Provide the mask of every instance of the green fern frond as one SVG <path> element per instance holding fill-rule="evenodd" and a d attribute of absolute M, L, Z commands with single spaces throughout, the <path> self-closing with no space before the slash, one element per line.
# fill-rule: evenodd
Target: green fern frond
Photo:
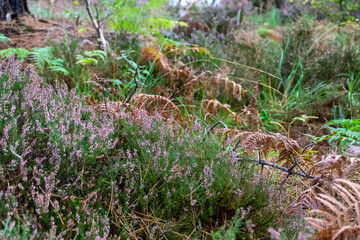
<path fill-rule="evenodd" d="M 85 51 L 84 55 L 91 58 L 96 57 L 100 57 L 104 62 L 106 58 L 106 52 L 102 50 L 95 50 L 93 51 Z"/>
<path fill-rule="evenodd" d="M 168 30 L 173 29 L 176 25 L 183 26 L 188 27 L 188 26 L 185 22 L 175 21 L 163 18 L 149 18 L 145 24 L 147 28 L 161 29 Z"/>
<path fill-rule="evenodd" d="M 9 48 L 1 50 L 0 51 L 0 56 L 4 58 L 8 58 L 13 55 L 14 55 L 18 56 L 16 57 L 22 60 L 26 59 L 26 58 L 32 53 L 27 50 L 23 48 Z"/>
<path fill-rule="evenodd" d="M 93 51 L 85 51 L 84 56 L 85 54 L 85 57 L 81 55 L 77 55 L 76 60 L 77 60 L 76 64 L 80 64 L 85 66 L 86 65 L 96 65 L 98 64 L 98 60 L 95 58 L 97 57 L 101 58 L 104 62 L 107 56 L 105 51 L 99 50 L 95 50 Z"/>
<path fill-rule="evenodd" d="M 10 38 L 6 37 L 4 34 L 0 33 L 0 42 L 6 42 L 10 40 Z"/>
<path fill-rule="evenodd" d="M 184 26 L 188 25 L 184 22 L 180 22 L 173 20 L 165 18 L 159 17 L 151 17 L 154 16 L 153 10 L 157 10 L 162 8 L 164 4 L 168 2 L 167 0 L 152 0 L 145 4 L 140 5 L 134 0 L 129 0 L 125 2 L 114 1 L 116 2 L 107 5 L 108 8 L 113 9 L 114 13 L 112 17 L 109 20 L 109 24 L 111 28 L 116 30 L 123 31 L 127 31 L 133 33 L 141 33 L 145 34 L 152 33 L 157 35 L 161 35 L 158 30 L 161 29 L 167 30 L 171 29 L 177 25 Z"/>
<path fill-rule="evenodd" d="M 98 61 L 96 59 L 92 58 L 85 58 L 84 56 L 78 55 L 76 58 L 77 61 L 76 64 L 80 64 L 84 66 L 87 65 L 97 65 L 98 63 Z"/>
<path fill-rule="evenodd" d="M 329 140 L 330 142 L 334 142 L 336 141 L 342 143 L 340 144 L 345 146 L 348 144 L 360 144 L 360 119 L 340 119 L 338 120 L 333 120 L 326 124 L 326 128 L 332 133 L 329 136 Z"/>
<path fill-rule="evenodd" d="M 53 51 L 54 51 L 53 47 L 46 47 L 42 48 L 33 48 L 31 54 L 31 61 L 32 59 L 35 63 L 35 66 L 38 67 L 41 72 L 43 72 L 49 60 L 51 60 L 53 57 Z"/>
<path fill-rule="evenodd" d="M 49 66 L 48 68 L 55 72 L 59 72 L 65 75 L 65 76 L 69 75 L 69 71 L 64 67 L 65 65 L 65 61 L 62 59 L 58 58 L 53 60 L 48 60 L 47 62 Z"/>

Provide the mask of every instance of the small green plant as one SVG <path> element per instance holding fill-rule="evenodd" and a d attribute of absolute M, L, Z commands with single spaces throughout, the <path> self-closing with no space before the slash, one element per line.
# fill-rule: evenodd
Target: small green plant
<path fill-rule="evenodd" d="M 359 9 L 360 6 L 358 1 L 354 0 L 301 0 L 303 4 L 307 4 L 308 3 L 315 8 L 317 8 L 323 11 L 324 12 L 329 14 L 329 16 L 337 20 L 353 20 L 351 21 L 357 20 L 352 16 L 351 15 L 351 11 Z"/>
<path fill-rule="evenodd" d="M 326 134 L 319 137 L 307 134 L 314 142 L 319 142 L 327 140 L 337 148 L 340 148 L 340 150 L 344 150 L 350 145 L 360 145 L 360 119 L 340 119 L 338 120 L 333 120 L 325 124 L 324 126 L 329 132 L 329 134 Z"/>
<path fill-rule="evenodd" d="M 89 65 L 96 65 L 98 64 L 98 60 L 95 58 L 100 58 L 104 62 L 107 56 L 106 52 L 101 50 L 95 50 L 93 51 L 85 51 L 84 54 L 86 56 L 81 55 L 77 55 L 76 60 L 77 60 L 76 64 L 80 64 L 84 66 Z"/>
<path fill-rule="evenodd" d="M 333 120 L 326 124 L 325 126 L 329 129 L 330 133 L 328 136 L 328 138 L 330 142 L 334 142 L 338 145 L 342 146 L 343 147 L 347 146 L 349 144 L 360 144 L 360 119 L 341 119 L 339 120 Z"/>
<path fill-rule="evenodd" d="M 12 55 L 16 55 L 19 59 L 24 60 L 31 54 L 31 52 L 23 48 L 8 48 L 6 49 L 0 50 L 0 56 L 3 58 L 8 58 L 12 56 Z"/>
<path fill-rule="evenodd" d="M 0 33 L 0 42 L 5 42 L 10 41 L 10 38 L 6 37 L 4 34 Z"/>
<path fill-rule="evenodd" d="M 176 25 L 187 26 L 186 23 L 173 20 L 162 17 L 154 17 L 153 11 L 161 9 L 167 1 L 165 0 L 152 0 L 139 6 L 138 2 L 133 0 L 129 1 L 119 0 L 113 1 L 104 1 L 104 5 L 114 13 L 109 19 L 110 27 L 118 31 L 127 31 L 133 33 L 141 33 L 146 34 L 149 32 L 159 34 L 159 29 L 170 30 L 176 26 Z"/>

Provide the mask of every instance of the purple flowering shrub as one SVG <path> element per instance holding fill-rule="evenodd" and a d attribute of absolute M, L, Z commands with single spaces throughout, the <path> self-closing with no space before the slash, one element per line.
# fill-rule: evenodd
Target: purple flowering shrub
<path fill-rule="evenodd" d="M 19 208 L 26 210 L 31 209 L 32 223 L 36 232 L 36 225 L 41 225 L 43 230 L 52 229 L 57 233 L 56 226 L 60 222 L 71 230 L 72 218 L 83 218 L 79 211 L 66 211 L 75 196 L 83 199 L 86 187 L 81 179 L 86 172 L 96 173 L 96 157 L 106 153 L 117 144 L 116 133 L 111 116 L 101 116 L 84 104 L 74 91 L 68 92 L 67 88 L 58 84 L 54 87 L 46 84 L 30 69 L 23 69 L 21 64 L 13 59 L 0 65 L 0 82 L 1 86 L 0 103 L 0 161 L 4 179 L 0 183 L 0 200 L 8 203 L 4 206 L 7 211 L 6 216 L 12 218 L 20 212 Z M 88 185 L 92 185 L 96 178 L 87 180 Z M 93 213 L 89 210 L 88 217 L 94 219 Z M 62 209 L 67 213 L 60 219 Z M 11 196 L 16 196 L 16 201 L 11 201 Z M 103 217 L 98 217 L 100 222 Z"/>
<path fill-rule="evenodd" d="M 265 237 L 269 235 L 267 229 L 274 226 L 276 207 L 272 207 L 272 192 L 266 180 L 259 178 L 255 168 L 244 162 L 238 162 L 233 155 L 223 150 L 217 140 L 206 134 L 201 125 L 194 125 L 191 131 L 186 131 L 174 120 L 164 120 L 159 116 L 150 116 L 144 109 L 128 114 L 122 119 L 118 120 L 109 115 L 97 113 L 82 100 L 73 90 L 69 91 L 63 84 L 47 85 L 30 69 L 23 69 L 22 64 L 12 59 L 0 65 L 0 225 L 0 233 L 9 238 L 23 236 L 30 239 L 73 238 L 101 239 L 110 238 L 159 238 L 164 236 L 168 238 L 178 238 L 183 235 L 201 238 L 203 231 L 209 233 L 227 225 L 236 217 L 236 221 L 234 233 L 237 238 L 247 238 L 251 235 L 258 237 Z"/>
<path fill-rule="evenodd" d="M 182 132 L 179 126 L 174 122 L 166 122 L 172 126 L 172 131 L 164 127 L 164 123 L 156 117 L 151 117 L 144 115 L 140 131 L 137 124 L 128 122 L 125 126 L 125 142 L 122 154 L 128 158 L 125 164 L 129 168 L 122 174 L 129 175 L 126 179 L 132 179 L 136 183 L 123 195 L 122 210 L 144 212 L 152 211 L 167 219 L 176 219 L 188 224 L 173 227 L 174 231 L 191 233 L 194 228 L 193 222 L 201 221 L 203 228 L 207 230 L 212 224 L 214 228 L 222 226 L 225 215 L 233 217 L 238 209 L 252 209 L 254 206 L 257 210 L 246 216 L 249 221 L 253 221 L 258 226 L 257 233 L 263 232 L 262 226 L 267 226 L 275 217 L 275 213 L 267 208 L 270 204 L 269 193 L 266 183 L 257 178 L 253 169 L 245 162 L 240 163 L 236 161 L 235 156 L 223 151 L 215 139 L 209 138 L 199 126 L 194 126 L 192 132 L 179 135 L 174 133 Z M 246 236 L 246 226 L 238 231 Z M 264 212 L 257 212 L 260 208 Z M 136 203 L 132 207 L 131 203 Z"/>

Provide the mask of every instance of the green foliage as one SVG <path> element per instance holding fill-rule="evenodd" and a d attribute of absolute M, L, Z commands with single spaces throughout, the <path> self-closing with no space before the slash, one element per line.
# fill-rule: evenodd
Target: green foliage
<path fill-rule="evenodd" d="M 212 139 L 208 139 L 208 135 L 201 131 L 192 133 L 193 137 L 180 135 L 173 140 L 170 132 L 165 132 L 163 123 L 156 121 L 149 126 L 139 128 L 135 125 L 124 123 L 123 127 L 126 132 L 133 132 L 131 136 L 125 137 L 126 147 L 123 152 L 129 152 L 130 148 L 138 154 L 133 156 L 128 164 L 142 173 L 142 178 L 135 173 L 125 169 L 113 171 L 108 175 L 115 179 L 119 176 L 129 175 L 129 178 L 134 177 L 136 184 L 132 195 L 123 194 L 122 199 L 127 202 L 136 202 L 138 212 L 142 212 L 146 209 L 151 209 L 155 215 L 165 218 L 174 217 L 181 220 L 185 226 L 176 226 L 172 230 L 183 233 L 190 232 L 194 229 L 187 227 L 193 222 L 199 222 L 202 226 L 206 226 L 212 221 L 217 222 L 222 215 L 226 213 L 234 216 L 233 232 L 238 236 L 247 238 L 250 233 L 246 223 L 252 223 L 257 226 L 254 230 L 256 235 L 261 236 L 269 225 L 274 219 L 276 213 L 265 207 L 271 202 L 264 190 L 267 183 L 259 179 L 254 172 L 255 168 L 250 166 L 245 162 L 234 166 L 229 159 L 220 153 L 221 147 Z M 152 150 L 153 146 L 147 146 L 135 139 L 141 139 L 152 142 L 154 146 L 165 147 L 166 156 L 158 155 Z M 126 204 L 122 204 L 124 212 L 128 212 Z M 241 216 L 239 214 L 241 209 L 245 209 Z M 194 139 L 204 139 L 204 141 L 194 141 Z M 237 173 L 231 177 L 232 170 Z M 192 215 L 187 213 L 191 209 Z"/>
<path fill-rule="evenodd" d="M 269 29 L 263 28 L 259 28 L 258 30 L 257 28 L 257 32 L 261 35 L 260 36 L 264 37 L 270 34 L 273 34 L 274 32 L 274 31 Z"/>
<path fill-rule="evenodd" d="M 263 14 L 253 14 L 248 17 L 249 19 L 249 21 L 253 22 L 259 25 L 262 25 L 267 27 L 274 28 L 280 25 L 281 25 L 281 21 L 280 12 L 278 9 L 274 8 L 273 10 L 267 11 Z"/>
<path fill-rule="evenodd" d="M 329 139 L 330 142 L 333 142 L 343 147 L 345 147 L 349 144 L 356 144 L 356 145 L 360 144 L 360 119 L 342 119 L 338 120 L 333 120 L 326 124 L 325 126 L 330 132 L 330 134 L 325 137 L 321 137 L 324 139 L 325 138 Z"/>
<path fill-rule="evenodd" d="M 84 54 L 86 56 L 78 55 L 77 54 L 76 60 L 77 60 L 76 64 L 80 64 L 85 66 L 88 65 L 97 65 L 98 63 L 98 61 L 95 57 L 102 59 L 102 61 L 105 61 L 106 56 L 106 52 L 105 52 L 101 50 L 95 50 L 93 51 L 85 51 Z"/>
<path fill-rule="evenodd" d="M 106 7 L 112 10 L 114 14 L 113 16 L 109 18 L 109 23 L 110 27 L 116 30 L 121 31 L 127 31 L 133 33 L 140 33 L 147 34 L 148 32 L 157 33 L 159 29 L 169 30 L 176 26 L 176 25 L 187 26 L 186 23 L 160 17 L 153 17 L 154 13 L 154 10 L 158 10 L 168 1 L 164 0 L 151 0 L 144 4 L 140 6 L 138 5 L 137 1 L 133 0 L 128 1 L 120 0 L 116 0 L 112 2 L 110 1 L 105 1 L 104 3 Z"/>
<path fill-rule="evenodd" d="M 10 40 L 10 38 L 6 37 L 4 34 L 0 33 L 0 42 L 5 42 Z"/>
<path fill-rule="evenodd" d="M 358 10 L 360 6 L 359 2 L 356 0 L 301 0 L 304 4 L 309 3 L 315 8 L 317 8 L 328 14 L 332 18 L 336 20 L 356 20 L 351 15 L 351 11 L 356 10 Z"/>
<path fill-rule="evenodd" d="M 43 48 L 34 48 L 29 50 L 22 48 L 8 48 L 0 51 L 0 56 L 6 58 L 10 58 L 12 55 L 16 55 L 18 59 L 24 60 L 28 58 L 33 61 L 34 61 L 35 65 L 40 71 L 42 73 L 44 72 L 45 68 L 47 68 L 54 72 L 59 72 L 67 76 L 69 73 L 65 67 L 65 63 L 62 59 L 53 57 L 53 53 L 54 49 L 53 47 L 45 47 Z"/>
<path fill-rule="evenodd" d="M 0 196 L 0 215 L 2 220 L 12 215 L 10 222 L 0 222 L 0 229 L 6 229 L 5 236 L 18 235 L 17 226 L 24 231 L 26 225 L 30 227 L 32 233 L 37 230 L 36 237 L 49 239 L 60 234 L 70 238 L 86 238 L 94 239 L 98 236 L 131 237 L 135 234 L 143 239 L 147 236 L 133 214 L 147 214 L 162 221 L 149 222 L 149 226 L 154 229 L 153 238 L 176 238 L 178 233 L 189 235 L 196 229 L 193 236 L 200 237 L 203 231 L 209 232 L 221 227 L 223 219 L 235 217 L 230 225 L 235 235 L 241 238 L 248 238 L 253 235 L 260 238 L 268 236 L 266 229 L 276 223 L 277 207 L 268 207 L 273 204 L 272 192 L 267 181 L 256 174 L 257 167 L 246 161 L 239 162 L 233 155 L 223 150 L 218 141 L 201 128 L 185 131 L 176 123 L 171 121 L 165 122 L 157 116 L 150 116 L 141 110 L 137 110 L 141 123 L 130 115 L 121 119 L 114 119 L 106 114 L 100 115 L 85 103 L 73 90 L 69 92 L 64 85 L 53 87 L 45 83 L 34 74 L 30 76 L 14 71 L 18 75 L 8 78 L 10 70 L 6 70 L 0 77 L 0 113 L 6 117 L 0 120 L 0 132 L 6 151 L 1 150 L 0 163 L 4 168 L 6 180 L 0 182 L 0 191 L 9 192 L 11 186 L 19 186 L 12 190 L 19 200 L 7 194 Z M 24 225 L 16 223 L 15 228 L 9 229 L 17 218 L 12 213 L 22 215 L 27 212 L 32 216 L 26 220 Z M 78 231 L 65 231 L 69 224 Z M 127 221 L 118 221 L 120 216 L 124 216 Z M 12 67 L 17 70 L 20 66 L 13 63 Z M 38 198 L 45 195 L 44 188 L 48 197 Z M 37 192 L 33 196 L 31 189 Z M 158 231 L 160 227 L 167 231 Z"/>
<path fill-rule="evenodd" d="M 24 60 L 29 56 L 31 52 L 25 49 L 21 48 L 8 48 L 6 49 L 0 50 L 0 56 L 4 58 L 8 58 L 13 55 L 16 55 L 19 59 Z"/>
<path fill-rule="evenodd" d="M 233 220 L 225 226 L 221 227 L 219 230 L 215 231 L 212 232 L 212 236 L 214 240 L 227 240 L 238 239 L 241 237 L 236 235 L 241 228 L 248 226 L 246 225 L 251 225 L 251 222 L 244 219 L 244 215 L 245 210 L 241 209 L 242 210 L 238 209 L 235 216 Z"/>
<path fill-rule="evenodd" d="M 29 239 L 31 235 L 30 228 L 30 227 L 25 224 L 23 224 L 20 220 L 14 221 L 13 222 L 9 216 L 5 221 L 5 223 L 3 229 L 0 228 L 0 239 L 20 239 L 22 240 Z"/>

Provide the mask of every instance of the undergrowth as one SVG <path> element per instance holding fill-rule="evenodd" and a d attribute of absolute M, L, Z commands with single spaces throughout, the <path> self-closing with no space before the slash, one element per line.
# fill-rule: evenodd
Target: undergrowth
<path fill-rule="evenodd" d="M 317 17 L 308 5 L 291 1 L 291 8 L 272 9 L 272 1 L 227 1 L 223 7 L 202 8 L 195 4 L 187 9 L 165 7 L 163 0 L 142 1 L 126 1 L 119 7 L 120 1 L 105 1 L 90 5 L 104 27 L 105 37 L 109 42 L 108 48 L 101 48 L 86 19 L 92 15 L 76 1 L 69 3 L 73 8 L 66 11 L 66 22 L 77 34 L 70 34 L 61 41 L 49 41 L 48 46 L 27 49 L 16 46 L 9 37 L 0 33 L 0 43 L 7 47 L 0 51 L 0 224 L 0 239 L 106 239 L 125 238 L 138 239 L 304 239 L 310 237 L 318 239 L 355 239 L 359 234 L 359 106 L 359 25 L 346 10 L 346 22 L 319 20 L 326 11 L 320 8 Z M 41 16 L 47 16 L 50 11 L 38 11 Z M 320 1 L 331 6 L 338 2 Z M 338 15 L 327 13 L 333 21 Z"/>
<path fill-rule="evenodd" d="M 20 234 L 26 237 L 47 238 L 70 238 L 144 237 L 157 238 L 162 236 L 177 238 L 191 234 L 195 237 L 205 236 L 211 232 L 215 236 L 222 226 L 236 224 L 231 227 L 233 235 L 245 239 L 250 236 L 267 237 L 267 228 L 274 225 L 278 214 L 277 207 L 270 208 L 273 191 L 267 181 L 256 174 L 254 167 L 245 162 L 238 162 L 233 155 L 222 151 L 216 140 L 206 134 L 201 126 L 195 125 L 192 130 L 184 131 L 175 121 L 162 119 L 157 116 L 150 116 L 143 109 L 127 113 L 124 119 L 114 121 L 112 115 L 99 115 L 72 91 L 68 92 L 65 84 L 53 87 L 45 83 L 30 69 L 21 70 L 21 64 L 12 59 L 1 66 L 1 113 L 4 118 L 0 121 L 1 144 L 1 218 L 6 220 L 0 224 L 5 237 L 14 237 Z"/>

